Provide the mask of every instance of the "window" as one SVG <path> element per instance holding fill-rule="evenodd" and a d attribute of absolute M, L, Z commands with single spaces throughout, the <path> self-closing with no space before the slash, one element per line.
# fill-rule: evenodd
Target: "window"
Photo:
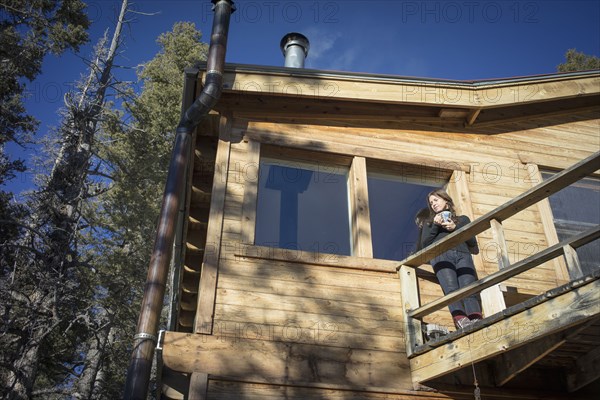
<path fill-rule="evenodd" d="M 253 242 L 250 234 L 247 242 L 255 245 L 320 253 L 394 260 L 402 260 L 415 251 L 418 238 L 418 228 L 415 223 L 415 215 L 427 205 L 426 195 L 430 192 L 447 184 L 453 171 L 425 166 L 339 155 L 268 145 L 263 145 L 260 150 L 259 175 L 255 188 L 246 193 L 256 198 L 256 208 L 249 212 L 248 222 L 252 220 Z"/>
<path fill-rule="evenodd" d="M 369 205 L 371 222 L 371 232 L 374 258 L 397 260 L 403 260 L 416 250 L 419 230 L 415 223 L 415 217 L 419 210 L 427 206 L 427 194 L 433 190 L 441 187 L 447 182 L 448 177 L 437 176 L 425 168 L 413 166 L 409 169 L 405 168 L 392 172 L 379 172 L 374 167 L 368 174 Z"/>
<path fill-rule="evenodd" d="M 592 178 L 584 178 L 569 186 L 550 196 L 549 200 L 559 241 L 566 239 L 592 228 L 600 223 L 600 180 Z M 600 247 L 597 241 L 595 241 L 578 248 L 577 252 L 580 262 L 584 274 L 590 273 L 598 268 L 598 260 L 600 260 Z M 549 179 L 555 173 L 549 172 L 542 172 L 543 179 Z"/>
<path fill-rule="evenodd" d="M 348 185 L 348 168 L 319 162 L 291 161 L 272 158 L 262 158 L 260 162 L 256 216 L 255 244 L 265 246 L 344 255 L 351 255 Z"/>

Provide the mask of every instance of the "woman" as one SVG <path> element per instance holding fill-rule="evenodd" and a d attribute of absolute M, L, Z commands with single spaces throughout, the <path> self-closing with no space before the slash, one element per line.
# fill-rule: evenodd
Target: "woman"
<path fill-rule="evenodd" d="M 430 260 L 444 293 L 448 294 L 466 286 L 478 279 L 471 253 L 476 254 L 477 244 L 476 239 L 473 237 L 466 241 Z M 468 224 L 471 220 L 466 216 L 456 216 L 453 201 L 444 190 L 438 189 L 428 194 L 429 217 L 422 225 L 420 241 L 420 248 L 424 248 L 448 235 L 454 231 Z M 482 318 L 481 307 L 479 302 L 478 295 L 471 295 L 461 301 L 448 305 L 454 321 L 457 328 L 462 328 Z"/>

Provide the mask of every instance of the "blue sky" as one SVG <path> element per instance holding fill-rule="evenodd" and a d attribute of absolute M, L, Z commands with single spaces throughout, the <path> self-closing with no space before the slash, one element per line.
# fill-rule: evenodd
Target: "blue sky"
<path fill-rule="evenodd" d="M 226 61 L 232 63 L 283 66 L 283 57 L 279 48 L 279 41 L 287 32 L 301 32 L 309 38 L 311 46 L 306 63 L 307 68 L 443 79 L 474 80 L 554 73 L 568 48 L 575 48 L 585 53 L 600 56 L 600 0 L 543 1 L 468 1 L 342 0 L 250 1 L 238 0 L 236 4 L 237 10 L 232 16 Z M 153 57 L 157 50 L 156 39 L 159 34 L 170 30 L 176 21 L 192 21 L 204 33 L 204 42 L 209 40 L 213 15 L 210 0 L 161 1 L 157 0 L 138 0 L 131 8 L 143 13 L 157 13 L 151 16 L 137 14 L 126 29 L 125 43 L 118 64 L 127 67 L 116 72 L 123 79 L 134 79 L 133 68 Z M 42 136 L 58 122 L 57 110 L 62 106 L 63 95 L 85 70 L 83 62 L 75 54 L 66 54 L 59 58 L 48 56 L 44 62 L 43 75 L 29 85 L 27 107 L 30 113 L 41 121 L 38 137 Z M 105 29 L 112 29 L 121 4 L 119 0 L 97 0 L 88 2 L 88 13 L 92 21 L 90 45 L 81 48 L 80 56 L 88 57 L 94 44 Z M 30 185 L 30 173 L 15 178 L 6 189 L 17 193 Z M 6 149 L 12 156 L 27 159 L 36 151 L 34 147 L 24 150 L 11 146 Z"/>

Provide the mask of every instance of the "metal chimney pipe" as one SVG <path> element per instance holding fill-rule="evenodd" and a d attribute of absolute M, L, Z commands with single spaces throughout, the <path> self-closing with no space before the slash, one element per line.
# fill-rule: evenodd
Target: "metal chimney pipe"
<path fill-rule="evenodd" d="M 286 34 L 281 40 L 280 47 L 285 58 L 285 67 L 296 68 L 303 68 L 305 59 L 307 57 L 309 49 L 309 40 L 303 35 L 299 33 L 294 32 Z"/>

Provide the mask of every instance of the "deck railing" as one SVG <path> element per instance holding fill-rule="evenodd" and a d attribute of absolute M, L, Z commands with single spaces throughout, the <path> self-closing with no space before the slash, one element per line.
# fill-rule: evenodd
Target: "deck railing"
<path fill-rule="evenodd" d="M 510 265 L 508 257 L 508 247 L 504 239 L 502 221 L 507 219 L 523 210 L 600 169 L 600 151 L 553 176 L 501 206 L 477 219 L 446 237 L 403 260 L 398 268 L 401 284 L 403 304 L 405 315 L 406 351 L 408 356 L 412 355 L 416 346 L 424 343 L 421 331 L 421 322 L 422 318 L 450 304 L 461 300 L 468 296 L 486 289 L 524 272 L 554 258 L 564 255 L 571 280 L 580 277 L 582 273 L 575 249 L 600 237 L 600 225 L 545 249 L 525 259 Z M 483 232 L 491 228 L 499 250 L 499 271 L 483 278 L 461 289 L 444 296 L 423 306 L 419 305 L 416 268 L 438 255 Z"/>

